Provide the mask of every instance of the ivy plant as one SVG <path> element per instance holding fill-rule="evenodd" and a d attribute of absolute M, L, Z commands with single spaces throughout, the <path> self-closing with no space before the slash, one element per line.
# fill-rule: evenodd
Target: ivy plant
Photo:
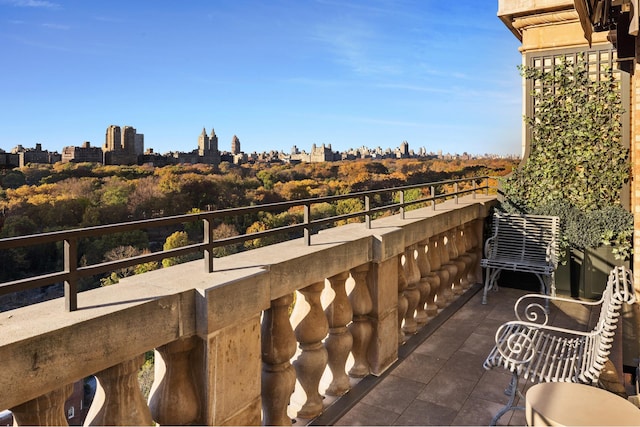
<path fill-rule="evenodd" d="M 580 248 L 612 245 L 617 258 L 627 258 L 631 252 L 632 215 L 621 206 L 620 196 L 623 185 L 629 178 L 629 152 L 621 143 L 623 110 L 619 84 L 611 69 L 590 71 L 582 56 L 576 62 L 563 58 L 550 69 L 545 70 L 533 67 L 520 67 L 521 74 L 533 83 L 534 114 L 524 119 L 531 133 L 530 154 L 520 168 L 502 182 L 505 197 L 504 210 L 560 216 L 563 225 L 565 246 Z"/>

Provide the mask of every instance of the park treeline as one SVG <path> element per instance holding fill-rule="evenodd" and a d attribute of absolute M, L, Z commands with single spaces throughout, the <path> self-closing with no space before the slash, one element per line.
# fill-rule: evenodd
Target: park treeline
<path fill-rule="evenodd" d="M 15 169 L 0 170 L 0 238 L 198 212 L 300 199 L 335 195 L 367 190 L 485 175 L 506 175 L 517 164 L 516 160 L 487 158 L 470 160 L 408 159 L 367 160 L 300 164 L 256 164 L 234 165 L 224 163 L 217 169 L 204 164 L 169 166 L 160 168 L 149 166 L 109 166 L 87 163 L 41 164 Z M 82 240 L 79 249 L 80 264 L 88 265 L 165 248 L 177 247 L 202 238 L 202 225 L 195 223 L 183 227 L 146 233 L 139 231 Z M 0 281 L 4 282 L 32 275 L 61 270 L 61 248 L 59 244 L 0 251 Z M 296 223 L 302 221 L 302 211 L 294 209 L 288 211 L 231 217 L 216 226 L 213 237 L 223 238 Z M 348 199 L 337 203 L 314 205 L 315 217 L 337 215 L 362 210 L 363 206 L 358 199 Z M 121 277 L 160 267 L 156 265 L 145 265 L 118 272 L 107 278 L 94 278 L 83 286 L 88 287 L 116 282 Z M 273 242 L 272 238 L 251 240 L 240 246 L 218 248 L 217 257 Z M 165 266 L 184 261 L 188 258 L 163 260 Z"/>

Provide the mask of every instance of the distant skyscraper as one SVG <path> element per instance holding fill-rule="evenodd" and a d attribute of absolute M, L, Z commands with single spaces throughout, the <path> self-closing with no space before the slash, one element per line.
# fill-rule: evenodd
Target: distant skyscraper
<path fill-rule="evenodd" d="M 231 153 L 235 155 L 241 153 L 240 141 L 238 137 L 235 134 L 232 139 L 231 146 Z"/>
<path fill-rule="evenodd" d="M 219 156 L 218 139 L 218 138 L 213 128 L 212 128 L 210 136 L 209 135 L 210 151 L 211 151 L 218 154 Z"/>
<path fill-rule="evenodd" d="M 127 154 L 135 155 L 136 133 L 136 129 L 130 126 L 125 126 L 122 130 L 122 148 Z"/>
<path fill-rule="evenodd" d="M 206 132 L 206 130 L 203 126 L 202 132 L 199 137 L 198 142 L 198 152 L 199 156 L 205 156 L 205 154 L 209 147 L 209 137 Z"/>
<path fill-rule="evenodd" d="M 200 134 L 198 142 L 198 151 L 199 161 L 206 164 L 212 164 L 217 167 L 220 162 L 220 154 L 218 148 L 218 138 L 213 128 L 210 135 L 207 135 L 205 127 L 204 126 L 201 134 Z"/>
<path fill-rule="evenodd" d="M 111 125 L 107 129 L 105 139 L 105 143 L 103 147 L 104 157 L 104 163 L 114 165 L 131 165 L 137 163 L 136 142 L 136 129 L 130 126 L 125 126 L 121 129 L 119 126 Z"/>
<path fill-rule="evenodd" d="M 121 130 L 119 126 L 111 125 L 106 130 L 105 144 L 103 150 L 104 151 L 120 151 L 121 147 Z"/>
<path fill-rule="evenodd" d="M 144 134 L 135 133 L 135 154 L 138 155 L 143 155 L 145 151 L 144 148 Z"/>

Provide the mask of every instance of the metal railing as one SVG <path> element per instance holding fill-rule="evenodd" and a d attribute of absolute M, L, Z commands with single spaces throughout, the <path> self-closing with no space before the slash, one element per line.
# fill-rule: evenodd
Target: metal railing
<path fill-rule="evenodd" d="M 211 211 L 113 224 L 0 239 L 0 250 L 63 242 L 63 266 L 61 271 L 29 277 L 0 284 L 0 295 L 42 287 L 64 282 L 65 307 L 67 311 L 77 310 L 78 280 L 84 277 L 92 276 L 150 262 L 156 262 L 168 258 L 204 252 L 205 272 L 213 273 L 214 248 L 236 244 L 277 234 L 303 231 L 305 244 L 310 245 L 312 230 L 329 224 L 354 218 L 364 218 L 365 227 L 370 228 L 372 216 L 378 213 L 398 211 L 403 219 L 407 208 L 414 205 L 430 203 L 435 210 L 438 202 L 452 197 L 457 202 L 459 197 L 466 194 L 489 193 L 491 176 L 468 178 L 365 191 L 339 195 Z M 137 231 L 177 225 L 202 221 L 204 226 L 202 242 L 176 248 L 149 253 L 123 259 L 82 266 L 78 263 L 78 241 L 83 238 L 96 237 L 130 231 Z M 285 211 L 295 207 L 303 207 L 303 222 L 252 233 L 219 239 L 214 238 L 213 231 L 216 220 L 262 212 Z M 361 199 L 365 208 L 360 211 L 316 219 L 311 218 L 311 207 L 315 204 L 335 202 L 347 199 Z M 414 189 L 428 189 L 429 196 L 406 201 L 405 192 Z M 391 195 L 394 202 L 373 207 L 371 199 L 384 194 Z M 454 191 L 437 194 L 438 187 L 452 187 Z M 397 194 L 397 203 L 393 198 Z"/>

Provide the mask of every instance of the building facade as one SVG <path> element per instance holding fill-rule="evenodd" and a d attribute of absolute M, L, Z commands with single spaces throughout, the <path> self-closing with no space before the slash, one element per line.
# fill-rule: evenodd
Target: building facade
<path fill-rule="evenodd" d="M 125 126 L 121 129 L 119 126 L 111 125 L 106 129 L 105 142 L 103 147 L 104 159 L 104 164 L 111 165 L 133 165 L 138 163 L 138 157 L 136 143 L 136 129 L 130 126 Z M 140 148 L 143 153 L 144 151 L 143 144 Z M 138 139 L 138 143 L 144 139 Z"/>
<path fill-rule="evenodd" d="M 42 150 L 42 144 L 37 143 L 35 148 L 25 148 L 21 145 L 16 146 L 10 153 L 18 156 L 18 167 L 23 167 L 31 163 L 53 164 L 61 160 L 61 155 L 56 152 L 50 152 L 47 150 Z"/>
<path fill-rule="evenodd" d="M 80 147 L 74 146 L 65 146 L 62 153 L 61 160 L 64 163 L 72 162 L 77 163 L 85 162 L 98 163 L 103 163 L 103 150 L 99 147 L 91 147 L 90 142 L 86 140 Z"/>
<path fill-rule="evenodd" d="M 640 49 L 635 49 L 638 44 L 638 2 L 634 0 L 605 1 L 601 0 L 498 0 L 498 16 L 506 26 L 521 42 L 522 65 L 549 70 L 563 57 L 572 58 L 582 55 L 587 61 L 591 78 L 599 78 L 600 70 L 611 68 L 620 84 L 622 106 L 626 112 L 622 118 L 622 128 L 621 143 L 629 148 L 631 172 L 628 186 L 622 191 L 621 200 L 632 212 L 634 219 L 634 234 L 633 249 L 636 255 L 640 253 L 640 183 L 633 178 L 640 173 Z M 639 342 L 637 334 L 640 329 L 640 314 L 635 303 L 624 316 L 629 321 L 623 331 L 625 335 L 623 356 L 625 363 L 633 365 L 633 357 L 637 358 Z M 523 115 L 530 117 L 534 114 L 532 83 L 523 79 Z M 640 289 L 640 256 L 635 256 L 631 261 L 636 289 Z M 523 160 L 528 157 L 530 137 L 527 128 L 522 126 L 522 144 Z M 586 254 L 583 262 L 596 268 L 602 259 L 587 260 Z"/>
<path fill-rule="evenodd" d="M 198 154 L 199 158 L 198 162 L 206 164 L 210 164 L 218 167 L 220 163 L 220 154 L 218 146 L 218 138 L 213 127 L 210 134 L 208 136 L 204 127 L 198 139 Z"/>
<path fill-rule="evenodd" d="M 235 135 L 234 135 L 231 142 L 231 154 L 236 155 L 240 154 L 242 152 L 239 138 Z"/>

